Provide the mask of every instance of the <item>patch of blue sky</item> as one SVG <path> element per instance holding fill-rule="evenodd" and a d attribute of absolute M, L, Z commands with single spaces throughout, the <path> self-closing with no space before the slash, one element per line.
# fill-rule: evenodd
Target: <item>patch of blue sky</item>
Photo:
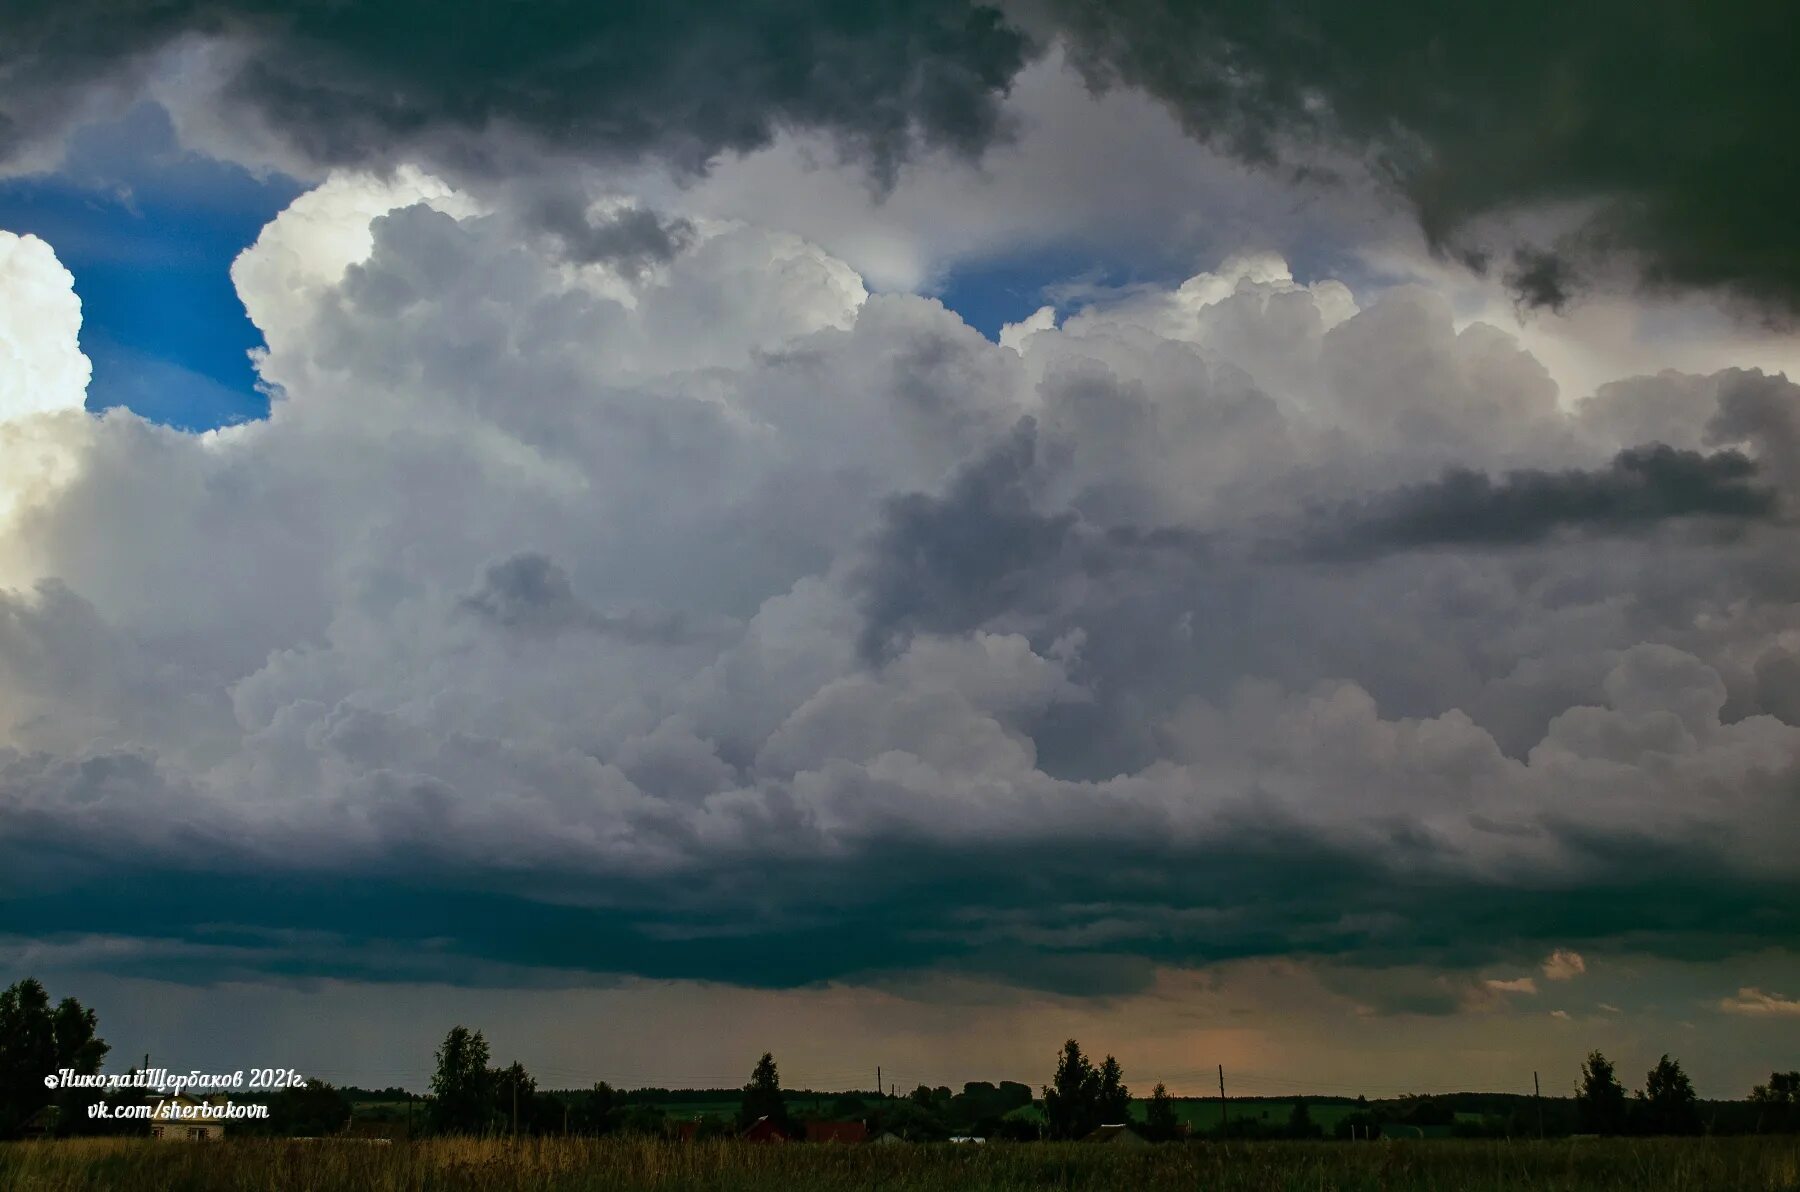
<path fill-rule="evenodd" d="M 146 418 L 186 430 L 202 430 L 266 416 L 269 407 L 247 354 L 262 341 L 239 301 L 228 274 L 232 260 L 305 187 L 284 175 L 258 176 L 238 166 L 183 150 L 164 109 L 144 102 L 116 119 L 87 127 L 71 137 L 63 163 L 55 172 L 0 180 L 0 229 L 41 236 L 72 274 L 83 308 L 82 347 L 94 364 L 88 402 L 90 410 L 124 405 Z"/>
<path fill-rule="evenodd" d="M 990 340 L 996 340 L 1004 324 L 1022 321 L 1047 304 L 1058 308 L 1059 319 L 1082 304 L 1069 298 L 1071 294 L 1109 290 L 1150 283 L 1177 284 L 1185 274 L 1171 268 L 1097 260 L 1092 257 L 1054 251 L 1037 251 L 1029 253 L 964 261 L 951 270 L 937 289 L 937 298 Z"/>

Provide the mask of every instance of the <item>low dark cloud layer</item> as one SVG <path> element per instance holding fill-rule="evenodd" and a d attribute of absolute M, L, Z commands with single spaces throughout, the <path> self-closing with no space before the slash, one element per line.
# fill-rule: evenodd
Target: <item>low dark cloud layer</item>
<path fill-rule="evenodd" d="M 467 871 L 435 873 L 416 856 L 394 856 L 391 872 L 294 870 L 273 862 L 251 873 L 231 863 L 191 869 L 143 866 L 121 856 L 84 862 L 107 870 L 105 882 L 60 858 L 64 882 L 0 890 L 0 908 L 44 942 L 105 937 L 142 943 L 116 949 L 107 967 L 122 975 L 205 983 L 267 976 L 515 985 L 632 975 L 782 989 L 833 980 L 874 981 L 907 972 L 954 971 L 1078 997 L 1140 992 L 1159 966 L 1203 966 L 1249 958 L 1321 959 L 1372 969 L 1409 966 L 1456 970 L 1534 958 L 1555 946 L 1622 948 L 1692 961 L 1711 961 L 1786 943 L 1800 927 L 1800 884 L 1734 878 L 1719 860 L 1642 841 L 1600 840 L 1579 886 L 1488 881 L 1370 864 L 1369 855 L 1289 828 L 1248 830 L 1225 846 L 1195 850 L 1096 839 L 1080 847 L 950 849 L 892 842 L 868 854 L 771 866 L 746 860 L 652 883 L 547 871 L 471 885 Z"/>

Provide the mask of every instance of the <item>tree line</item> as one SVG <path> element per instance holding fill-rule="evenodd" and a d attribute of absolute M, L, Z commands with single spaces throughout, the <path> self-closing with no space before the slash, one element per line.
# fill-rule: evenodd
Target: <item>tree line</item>
<path fill-rule="evenodd" d="M 1191 1130 L 1163 1083 L 1136 1104 L 1114 1055 L 1093 1063 L 1072 1038 L 1059 1051 L 1049 1082 L 1036 1092 L 1018 1081 L 968 1082 L 961 1091 L 921 1085 L 903 1096 L 881 1091 L 806 1096 L 805 1114 L 825 1120 L 863 1122 L 872 1134 L 886 1132 L 915 1142 L 965 1135 L 1015 1140 L 1084 1138 L 1102 1125 L 1125 1124 L 1152 1142 L 1197 1137 L 1320 1138 L 1328 1134 L 1313 1118 L 1308 1098 L 1293 1098 L 1284 1118 L 1274 1121 L 1245 1112 L 1227 1115 L 1206 1131 Z M 1647 1072 L 1640 1090 L 1628 1094 L 1611 1061 L 1595 1050 L 1582 1062 L 1573 1097 L 1539 1099 L 1501 1094 L 1461 1094 L 1370 1102 L 1357 1097 L 1351 1112 L 1339 1114 L 1330 1135 L 1351 1140 L 1427 1130 L 1519 1137 L 1600 1134 L 1800 1133 L 1800 1072 L 1774 1072 L 1742 1102 L 1700 1102 L 1679 1062 L 1666 1054 Z M 404 1103 L 407 1132 L 454 1135 L 669 1134 L 678 1121 L 700 1137 L 734 1135 L 762 1118 L 797 1134 L 798 1120 L 772 1054 L 761 1055 L 744 1086 L 725 1095 L 738 1101 L 729 1120 L 672 1117 L 661 1105 L 715 1099 L 696 1090 L 618 1090 L 603 1081 L 578 1092 L 544 1092 L 520 1062 L 496 1066 L 483 1032 L 457 1024 L 438 1047 L 428 1096 L 420 1100 L 396 1088 L 385 1099 Z M 143 1123 L 89 1118 L 88 1107 L 103 1099 L 114 1104 L 157 1099 L 152 1092 L 45 1087 L 44 1076 L 63 1070 L 95 1075 L 110 1052 L 94 1012 L 70 997 L 54 1003 L 40 982 L 26 978 L 0 991 L 0 1136 L 142 1132 Z M 343 1132 L 354 1113 L 345 1091 L 310 1078 L 305 1088 L 232 1099 L 267 1103 L 270 1118 L 232 1126 L 237 1133 L 319 1136 Z"/>

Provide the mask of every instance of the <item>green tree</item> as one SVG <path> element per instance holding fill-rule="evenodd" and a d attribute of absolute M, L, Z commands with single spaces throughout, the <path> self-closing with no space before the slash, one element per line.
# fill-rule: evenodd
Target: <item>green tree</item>
<path fill-rule="evenodd" d="M 458 1025 L 451 1029 L 436 1054 L 437 1068 L 431 1081 L 432 1099 L 428 1121 L 434 1132 L 449 1134 L 480 1134 L 488 1132 L 493 1126 L 493 1073 L 489 1071 L 490 1049 L 481 1032 Z"/>
<path fill-rule="evenodd" d="M 1155 1087 L 1146 1107 L 1144 1134 L 1153 1141 L 1170 1141 L 1179 1135 L 1179 1124 L 1173 1100 L 1168 1093 L 1164 1084 L 1159 1082 Z"/>
<path fill-rule="evenodd" d="M 662 1109 L 653 1104 L 633 1104 L 626 1107 L 620 1115 L 618 1128 L 623 1134 L 651 1137 L 662 1135 L 669 1129 L 668 1118 Z"/>
<path fill-rule="evenodd" d="M 52 1090 L 45 1086 L 45 1078 L 67 1068 L 81 1075 L 95 1075 L 110 1047 L 97 1036 L 97 1015 L 70 996 L 52 1007 L 47 990 L 37 981 L 28 977 L 0 991 L 0 1138 L 17 1136 L 36 1113 L 53 1104 L 59 1111 L 59 1121 L 65 1129 L 79 1126 L 85 1115 L 85 1105 L 97 1099 L 95 1090 L 72 1089 Z"/>
<path fill-rule="evenodd" d="M 1031 1104 L 1034 1100 L 1030 1086 L 1015 1081 L 1001 1080 L 997 1089 L 1002 1113 Z"/>
<path fill-rule="evenodd" d="M 1291 1110 L 1286 1130 L 1288 1137 L 1296 1139 L 1309 1139 L 1322 1137 L 1322 1130 L 1311 1118 L 1309 1107 L 1303 1098 L 1297 1098 Z"/>
<path fill-rule="evenodd" d="M 949 1130 L 941 1115 L 929 1106 L 920 1104 L 909 1098 L 884 1101 L 872 1114 L 876 1132 L 890 1132 L 903 1139 L 918 1142 L 939 1141 L 949 1136 Z"/>
<path fill-rule="evenodd" d="M 1044 1107 L 1049 1136 L 1058 1139 L 1071 1139 L 1084 1137 L 1099 1125 L 1099 1100 L 1102 1075 L 1083 1054 L 1077 1041 L 1070 1038 L 1062 1048 L 1052 1084 L 1044 1088 Z"/>
<path fill-rule="evenodd" d="M 1101 1123 L 1126 1123 L 1130 1121 L 1130 1093 L 1123 1080 L 1121 1067 L 1115 1057 L 1108 1054 L 1099 1068 L 1100 1084 L 1095 1104 L 1097 1115 Z"/>
<path fill-rule="evenodd" d="M 344 1130 L 351 1117 L 352 1106 L 339 1090 L 327 1082 L 309 1077 L 304 1087 L 283 1088 L 269 1099 L 268 1132 L 280 1135 L 318 1138 L 338 1134 Z"/>
<path fill-rule="evenodd" d="M 1748 1099 L 1757 1109 L 1757 1132 L 1784 1133 L 1800 1129 L 1800 1071 L 1772 1072 L 1768 1084 L 1755 1086 Z"/>
<path fill-rule="evenodd" d="M 786 1129 L 791 1125 L 785 1101 L 781 1090 L 777 1065 L 770 1053 L 765 1052 L 756 1065 L 749 1081 L 745 1086 L 737 1120 L 740 1130 L 748 1127 L 760 1118 L 767 1117 L 771 1123 Z"/>
<path fill-rule="evenodd" d="M 1653 1134 L 1680 1135 L 1699 1133 L 1701 1128 L 1696 1096 L 1691 1082 L 1677 1061 L 1664 1054 L 1659 1061 L 1647 1074 L 1644 1088 L 1639 1095 L 1639 1112 L 1645 1132 Z"/>
<path fill-rule="evenodd" d="M 1617 1079 L 1614 1066 L 1600 1051 L 1591 1051 L 1581 1068 L 1582 1078 L 1577 1087 L 1577 1099 L 1581 1124 L 1584 1131 L 1597 1134 L 1617 1134 L 1624 1130 L 1626 1115 L 1626 1097 L 1624 1088 Z"/>
<path fill-rule="evenodd" d="M 584 1134 L 602 1135 L 610 1133 L 618 1127 L 618 1120 L 622 1115 L 623 1104 L 610 1084 L 603 1081 L 596 1083 L 582 1098 L 573 1117 L 577 1129 Z"/>

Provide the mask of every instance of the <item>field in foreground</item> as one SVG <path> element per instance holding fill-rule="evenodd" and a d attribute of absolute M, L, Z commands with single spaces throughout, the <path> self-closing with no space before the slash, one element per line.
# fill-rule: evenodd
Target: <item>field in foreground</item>
<path fill-rule="evenodd" d="M 1507 1189 L 1800 1192 L 1800 1138 L 1531 1141 L 1527 1142 L 1250 1143 L 1170 1145 L 1129 1151 L 1082 1144 L 927 1145 L 890 1147 L 547 1139 L 535 1142 L 444 1140 L 381 1145 L 336 1141 L 235 1140 L 217 1143 L 169 1143 L 118 1139 L 0 1144 L 0 1188 L 28 1192 L 238 1192 L 242 1189 L 392 1192 L 493 1189 L 541 1192 L 624 1190 L 751 1192 L 867 1192 L 1052 1189 L 1361 1190 L 1457 1192 Z"/>

